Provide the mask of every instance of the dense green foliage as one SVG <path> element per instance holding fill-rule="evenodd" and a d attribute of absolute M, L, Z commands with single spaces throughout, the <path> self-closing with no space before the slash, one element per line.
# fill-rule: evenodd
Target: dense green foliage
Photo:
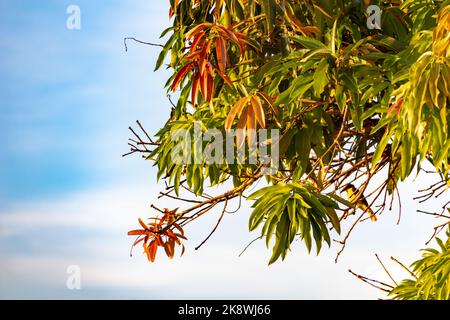
<path fill-rule="evenodd" d="M 413 279 L 404 280 L 390 293 L 395 299 L 404 300 L 450 300 L 450 228 L 447 232 L 447 239 L 445 242 L 438 238 L 436 238 L 440 250 L 431 248 L 425 249 L 422 258 L 412 264 Z"/>
<path fill-rule="evenodd" d="M 448 110 L 450 95 L 450 1 L 250 0 L 170 0 L 173 25 L 161 34 L 168 39 L 158 59 L 156 69 L 166 65 L 175 72 L 167 83 L 168 92 L 180 92 L 167 124 L 157 134 L 157 141 L 147 143 L 156 147 L 145 156 L 157 164 L 159 177 L 168 181 L 167 195 L 173 191 L 178 198 L 183 187 L 202 199 L 194 206 L 177 212 L 173 218 L 181 228 L 221 203 L 227 205 L 229 200 L 243 196 L 245 191 L 264 178 L 269 186 L 252 194 L 248 199 L 255 201 L 249 224 L 251 230 L 261 229 L 268 246 L 273 242 L 273 252 L 270 262 L 285 258 L 295 239 L 302 239 L 309 251 L 314 243 L 318 253 L 324 243 L 331 245 L 333 237 L 338 237 L 345 219 L 356 209 L 340 192 L 346 184 L 357 181 L 359 198 L 366 194 L 377 215 L 386 207 L 387 198 L 396 196 L 398 182 L 419 172 L 424 162 L 431 164 L 439 174 L 445 188 L 450 185 L 450 114 Z M 177 162 L 171 156 L 177 143 L 172 136 L 180 129 L 185 129 L 185 138 L 181 151 L 195 158 L 197 144 L 207 149 L 211 142 L 203 140 L 196 130 L 205 131 L 215 129 L 224 134 L 235 127 L 244 131 L 236 139 L 237 146 L 252 143 L 251 131 L 255 129 L 278 129 L 281 137 L 279 143 L 270 137 L 260 142 L 279 149 L 279 170 L 268 175 L 262 173 L 262 163 L 232 163 L 221 161 L 210 163 L 205 160 Z M 367 8 L 369 4 L 379 5 L 382 11 L 380 29 L 369 28 Z M 207 186 L 227 185 L 229 180 L 235 187 L 222 195 L 211 197 L 203 192 Z M 423 280 L 425 295 L 432 294 L 437 298 L 447 297 Z M 149 232 L 148 236 L 164 234 L 173 227 L 172 223 L 159 230 Z M 398 298 L 409 297 L 407 293 L 402 293 L 411 282 L 394 291 Z M 417 272 L 427 274 L 420 267 L 432 262 L 416 263 Z M 442 259 L 433 250 L 425 259 Z M 355 224 L 367 218 L 362 211 Z M 377 185 L 373 180 L 376 175 L 382 183 Z M 344 247 L 348 234 L 341 243 Z"/>

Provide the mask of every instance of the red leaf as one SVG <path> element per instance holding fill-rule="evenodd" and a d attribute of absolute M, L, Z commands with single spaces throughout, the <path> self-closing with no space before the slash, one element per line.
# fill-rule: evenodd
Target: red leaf
<path fill-rule="evenodd" d="M 194 78 L 192 86 L 192 98 L 191 96 L 193 106 L 195 106 L 197 104 L 198 98 L 198 93 L 200 88 L 199 87 L 199 73 L 197 72 Z"/>
<path fill-rule="evenodd" d="M 169 17 L 172 18 L 172 17 L 177 10 L 177 8 L 181 0 L 176 0 L 174 3 L 174 7 L 171 7 L 169 11 Z"/>
<path fill-rule="evenodd" d="M 402 107 L 404 102 L 403 98 L 399 98 L 395 103 L 394 102 L 388 110 L 388 114 L 389 113 L 397 112 L 397 115 L 400 115 Z"/>
<path fill-rule="evenodd" d="M 224 36 L 228 38 L 239 46 L 240 50 L 240 54 L 243 55 L 245 50 L 245 45 L 239 39 L 233 31 L 221 26 L 219 26 L 219 30 Z"/>
<path fill-rule="evenodd" d="M 167 215 L 166 214 L 159 220 L 158 225 L 158 226 L 162 226 L 163 224 L 167 219 Z"/>
<path fill-rule="evenodd" d="M 268 104 L 276 116 L 278 117 L 279 113 L 278 108 L 276 108 L 274 101 L 271 97 L 264 92 L 259 92 L 259 94 Z"/>
<path fill-rule="evenodd" d="M 132 230 L 128 232 L 129 237 L 130 236 L 134 236 L 143 235 L 146 231 L 147 230 L 142 230 L 143 229 L 139 230 Z"/>
<path fill-rule="evenodd" d="M 219 70 L 220 69 L 223 73 L 227 67 L 227 56 L 226 45 L 225 40 L 221 37 L 217 37 L 216 40 L 216 52 Z"/>
<path fill-rule="evenodd" d="M 191 38 L 201 31 L 212 25 L 211 23 L 203 23 L 196 26 L 187 33 L 186 34 L 186 38 L 189 39 Z"/>
<path fill-rule="evenodd" d="M 209 75 L 205 74 L 201 74 L 200 77 L 200 87 L 202 95 L 205 101 L 208 97 L 208 87 L 207 80 L 208 82 L 207 76 Z"/>
<path fill-rule="evenodd" d="M 203 47 L 202 43 L 201 43 L 202 41 L 204 45 L 204 39 L 205 41 L 204 34 L 205 36 L 204 32 L 200 32 L 194 39 L 191 45 L 190 51 L 191 53 L 196 51 L 197 49 L 197 47 Z"/>
<path fill-rule="evenodd" d="M 214 78 L 210 75 L 208 73 L 207 80 L 207 99 L 205 100 L 210 101 L 212 101 L 213 97 L 214 89 Z"/>
<path fill-rule="evenodd" d="M 154 241 L 152 241 L 149 246 L 148 249 L 148 259 L 152 262 L 156 261 L 155 260 L 158 247 L 157 243 Z"/>
<path fill-rule="evenodd" d="M 138 218 L 138 220 L 141 226 L 146 230 L 148 229 L 148 226 L 143 222 L 141 218 Z"/>
<path fill-rule="evenodd" d="M 194 61 L 199 59 L 202 54 L 203 49 L 199 49 L 191 52 L 183 57 L 184 60 L 190 61 Z"/>
<path fill-rule="evenodd" d="M 180 238 L 184 240 L 187 240 L 187 238 L 183 235 L 177 233 L 173 233 L 174 236 Z"/>
<path fill-rule="evenodd" d="M 183 235 L 184 235 L 184 231 L 181 226 L 180 226 L 176 223 L 174 223 L 173 226 L 174 227 Z"/>
<path fill-rule="evenodd" d="M 205 70 L 207 66 L 208 62 L 208 60 L 207 59 L 203 59 L 199 61 L 200 76 L 201 75 L 203 76 L 205 74 Z"/>
<path fill-rule="evenodd" d="M 251 98 L 251 102 L 253 109 L 254 114 L 256 118 L 256 119 L 262 128 L 265 128 L 265 116 L 263 107 L 259 98 L 260 97 L 254 96 L 252 97 Z"/>
<path fill-rule="evenodd" d="M 219 76 L 231 87 L 233 86 L 233 84 L 229 77 L 226 75 L 218 68 L 214 65 L 212 65 L 212 66 Z"/>
<path fill-rule="evenodd" d="M 159 234 L 156 238 L 155 236 L 155 241 L 158 246 L 162 246 L 164 242 L 163 241 L 160 235 Z"/>
<path fill-rule="evenodd" d="M 208 41 L 201 51 L 201 57 L 205 59 L 207 59 L 208 56 L 211 50 L 212 42 L 213 41 Z"/>
<path fill-rule="evenodd" d="M 180 83 L 184 78 L 189 71 L 194 67 L 194 62 L 191 62 L 187 64 L 179 71 L 174 80 L 171 89 L 172 91 L 176 91 Z"/>
<path fill-rule="evenodd" d="M 175 243 L 173 239 L 166 242 L 165 242 L 163 246 L 167 256 L 171 259 L 172 259 L 174 255 L 174 251 Z"/>

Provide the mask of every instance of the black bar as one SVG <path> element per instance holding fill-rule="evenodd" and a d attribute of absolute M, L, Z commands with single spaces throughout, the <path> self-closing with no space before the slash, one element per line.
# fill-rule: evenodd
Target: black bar
<path fill-rule="evenodd" d="M 5 300 L 0 302 L 0 311 L 4 314 L 20 315 L 21 319 L 26 313 L 35 318 L 39 316 L 47 318 L 54 316 L 60 319 L 67 317 L 80 317 L 80 319 L 90 319 L 97 315 L 103 319 L 107 316 L 126 320 L 145 319 L 151 320 L 156 319 L 246 319 L 331 319 L 363 319 L 367 317 L 383 320 L 392 319 L 395 313 L 402 316 L 398 319 L 406 319 L 407 313 L 418 317 L 421 312 L 429 319 L 435 314 L 449 315 L 450 301 L 334 301 L 258 300 L 213 300 L 207 301 L 191 300 L 187 301 L 177 300 L 127 301 L 120 300 L 102 301 L 52 301 L 48 300 L 42 301 L 11 301 Z"/>

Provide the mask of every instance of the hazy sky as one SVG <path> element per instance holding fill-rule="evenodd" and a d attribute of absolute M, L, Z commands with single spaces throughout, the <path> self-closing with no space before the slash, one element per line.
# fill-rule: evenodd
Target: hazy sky
<path fill-rule="evenodd" d="M 156 264 L 148 264 L 139 247 L 132 258 L 128 257 L 132 240 L 125 233 L 137 225 L 137 218 L 153 215 L 148 205 L 157 200 L 156 172 L 149 162 L 134 158 L 121 159 L 121 155 L 127 151 L 128 126 L 138 119 L 154 134 L 164 123 L 170 109 L 163 86 L 170 73 L 166 71 L 152 72 L 159 49 L 129 42 L 129 52 L 124 52 L 123 37 L 130 36 L 157 43 L 160 32 L 168 25 L 168 1 L 33 1 L 1 0 L 0 6 L 0 298 L 115 298 L 138 299 L 171 298 L 215 298 L 358 299 L 379 297 L 380 293 L 355 279 L 346 271 L 350 269 L 387 281 L 374 256 L 377 252 L 387 261 L 392 254 L 409 265 L 427 239 L 436 221 L 416 213 L 416 203 L 411 201 L 416 186 L 425 186 L 427 182 L 402 184 L 404 206 L 402 225 L 396 226 L 397 211 L 385 213 L 377 224 L 366 222 L 354 233 L 340 262 L 335 265 L 336 246 L 318 256 L 305 254 L 304 244 L 297 243 L 285 262 L 266 267 L 270 253 L 262 242 L 252 246 L 243 257 L 237 258 L 241 248 L 258 235 L 247 232 L 247 221 L 250 210 L 246 204 L 239 213 L 226 216 L 218 231 L 200 251 L 193 249 L 209 232 L 220 212 L 214 212 L 187 231 L 188 240 L 186 256 L 169 261 L 161 255 Z M 66 25 L 66 9 L 71 3 L 81 7 L 81 30 L 67 30 Z M 72 264 L 81 268 L 82 290 L 68 290 L 66 286 L 67 268 Z M 401 278 L 407 275 L 390 263 L 394 274 Z M 174 207 L 170 202 L 158 202 L 163 207 Z"/>

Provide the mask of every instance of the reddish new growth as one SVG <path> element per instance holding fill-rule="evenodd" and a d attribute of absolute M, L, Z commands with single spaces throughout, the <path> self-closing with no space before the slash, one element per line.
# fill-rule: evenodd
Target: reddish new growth
<path fill-rule="evenodd" d="M 147 224 L 143 222 L 140 218 L 138 220 L 143 229 L 133 230 L 128 232 L 128 236 L 138 236 L 132 247 L 133 248 L 137 245 L 142 242 L 143 247 L 149 261 L 154 263 L 158 248 L 159 247 L 163 247 L 167 256 L 173 259 L 175 252 L 175 245 L 181 246 L 181 257 L 183 254 L 185 249 L 180 239 L 188 240 L 185 236 L 182 227 L 176 223 L 176 210 L 171 211 L 165 208 L 163 218 L 151 218 L 150 220 L 154 221 Z"/>
<path fill-rule="evenodd" d="M 404 101 L 404 99 L 403 98 L 399 98 L 396 102 L 392 104 L 388 110 L 389 115 L 391 113 L 392 113 L 396 112 L 398 117 L 400 115 Z"/>
<path fill-rule="evenodd" d="M 196 26 L 186 34 L 186 38 L 190 43 L 190 47 L 188 52 L 183 59 L 188 62 L 179 70 L 172 83 L 171 87 L 172 91 L 176 91 L 181 83 L 183 82 L 189 73 L 192 73 L 192 91 L 191 98 L 194 105 L 196 104 L 199 92 L 201 93 L 204 100 L 209 102 L 213 100 L 215 74 L 218 74 L 228 85 L 232 86 L 232 82 L 225 73 L 228 63 L 227 46 L 229 42 L 235 43 L 239 48 L 240 55 L 244 54 L 245 47 L 248 43 L 245 34 L 233 30 L 234 25 L 227 28 L 220 25 L 207 22 Z M 209 62 L 213 47 L 215 45 L 216 63 Z"/>

